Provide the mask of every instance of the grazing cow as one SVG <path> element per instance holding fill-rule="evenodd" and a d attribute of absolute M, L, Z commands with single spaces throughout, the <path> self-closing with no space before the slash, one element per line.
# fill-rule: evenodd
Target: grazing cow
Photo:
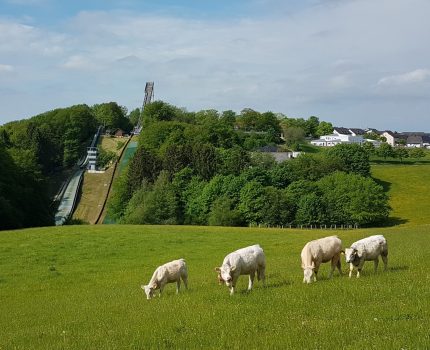
<path fill-rule="evenodd" d="M 342 251 L 342 242 L 336 235 L 323 238 L 308 242 L 304 247 L 301 253 L 301 265 L 304 272 L 304 276 L 303 283 L 312 283 L 312 277 L 314 274 L 314 281 L 316 281 L 319 268 L 321 263 L 331 261 L 331 270 L 329 276 L 331 278 L 336 266 L 338 269 L 340 274 L 342 275 L 341 268 L 340 255 Z"/>
<path fill-rule="evenodd" d="M 258 245 L 259 244 L 240 249 L 227 255 L 224 259 L 221 267 L 216 267 L 215 269 L 218 273 L 218 280 L 220 284 L 224 283 L 230 288 L 230 295 L 233 295 L 237 281 L 240 275 L 249 275 L 248 292 L 252 289 L 255 276 L 257 272 L 257 278 L 265 283 L 265 268 L 266 266 L 265 255 L 262 248 Z"/>
<path fill-rule="evenodd" d="M 350 264 L 350 269 L 349 276 L 350 278 L 355 267 L 357 268 L 357 278 L 360 278 L 360 273 L 364 265 L 365 261 L 374 261 L 374 269 L 376 273 L 379 261 L 379 256 L 381 256 L 384 263 L 384 270 L 388 269 L 387 268 L 388 258 L 388 248 L 386 240 L 383 235 L 375 235 L 365 238 L 353 243 L 350 248 L 345 248 L 345 256 L 346 262 Z"/>
<path fill-rule="evenodd" d="M 155 290 L 159 289 L 160 293 L 159 295 L 160 297 L 164 287 L 167 283 L 171 283 L 176 282 L 177 286 L 176 293 L 180 292 L 179 291 L 181 282 L 180 281 L 182 277 L 182 279 L 186 288 L 187 288 L 188 276 L 186 263 L 184 259 L 178 259 L 180 260 L 175 260 L 158 267 L 154 272 L 152 277 L 148 284 L 149 285 L 142 285 L 141 287 L 145 292 L 147 299 L 151 299 L 154 295 Z"/>

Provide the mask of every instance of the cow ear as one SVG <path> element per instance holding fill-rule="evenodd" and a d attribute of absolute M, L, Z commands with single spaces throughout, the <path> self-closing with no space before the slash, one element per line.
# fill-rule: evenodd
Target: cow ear
<path fill-rule="evenodd" d="M 157 289 L 157 282 L 153 282 L 150 286 L 151 289 Z"/>
<path fill-rule="evenodd" d="M 236 265 L 232 265 L 234 266 L 231 266 L 230 270 L 233 271 L 237 270 L 236 269 Z"/>
<path fill-rule="evenodd" d="M 362 248 L 357 249 L 355 250 L 357 254 L 358 258 L 362 258 L 363 254 L 364 253 Z"/>
<path fill-rule="evenodd" d="M 215 267 L 214 270 L 218 272 L 222 271 L 221 270 L 220 267 Z"/>

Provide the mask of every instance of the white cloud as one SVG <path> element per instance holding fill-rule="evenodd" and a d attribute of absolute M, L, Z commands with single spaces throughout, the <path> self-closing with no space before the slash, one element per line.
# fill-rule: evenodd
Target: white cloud
<path fill-rule="evenodd" d="M 63 67 L 67 69 L 76 70 L 83 70 L 94 69 L 96 66 L 88 59 L 80 55 L 73 55 L 66 60 L 66 62 L 61 65 Z"/>
<path fill-rule="evenodd" d="M 0 64 L 0 73 L 4 72 L 9 73 L 7 72 L 12 72 L 14 71 L 14 67 L 10 65 L 4 64 Z"/>
<path fill-rule="evenodd" d="M 387 76 L 380 79 L 377 84 L 380 85 L 389 85 L 387 86 L 395 85 L 395 86 L 408 84 L 412 84 L 422 82 L 428 80 L 430 77 L 430 69 L 416 69 L 416 70 L 402 74 Z"/>
<path fill-rule="evenodd" d="M 407 109 L 411 97 L 425 102 L 414 103 L 416 115 L 424 115 L 430 108 L 430 91 L 409 90 L 407 96 L 398 93 L 394 98 L 375 89 L 375 82 L 380 82 L 378 88 L 397 81 L 418 81 L 428 79 L 428 70 L 424 69 L 394 76 L 386 72 L 408 72 L 411 67 L 427 67 L 430 57 L 430 46 L 421 44 L 430 38 L 430 2 L 426 0 L 382 0 L 336 1 L 336 6 L 322 6 L 322 1 L 308 1 L 319 4 L 284 16 L 288 1 L 270 0 L 276 2 L 276 12 L 245 19 L 198 19 L 125 12 L 83 12 L 48 29 L 36 25 L 26 26 L 14 21 L 0 20 L 0 56 L 3 62 L 10 62 L 19 67 L 20 77 L 6 85 L 25 95 L 27 104 L 18 103 L 4 94 L 0 95 L 0 115 L 32 115 L 49 108 L 55 102 L 56 106 L 64 106 L 76 103 L 95 103 L 113 100 L 132 108 L 141 106 L 145 81 L 155 81 L 155 97 L 192 110 L 207 108 L 240 110 L 245 107 L 280 112 L 293 116 L 315 115 L 345 125 L 349 125 L 348 118 L 356 126 L 369 126 L 389 128 L 381 118 L 380 124 L 375 123 L 380 115 L 394 116 Z"/>

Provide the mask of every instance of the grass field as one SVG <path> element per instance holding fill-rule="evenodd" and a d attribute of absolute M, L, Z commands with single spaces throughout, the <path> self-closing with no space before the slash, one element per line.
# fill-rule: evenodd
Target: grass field
<path fill-rule="evenodd" d="M 372 176 L 380 181 L 380 183 L 387 189 L 390 196 L 390 204 L 393 210 L 391 214 L 392 221 L 407 225 L 430 224 L 430 163 L 419 165 L 376 165 L 372 166 Z"/>
<path fill-rule="evenodd" d="M 306 349 L 427 349 L 430 344 L 430 333 L 428 326 L 430 319 L 430 275 L 428 271 L 430 231 L 430 220 L 416 214 L 422 202 L 410 200 L 406 206 L 399 198 L 407 188 L 412 198 L 419 194 L 427 198 L 430 192 L 425 185 L 426 175 L 409 180 L 412 168 L 427 171 L 427 166 L 397 167 L 373 168 L 373 173 L 391 192 L 395 216 L 408 221 L 400 225 L 386 228 L 339 231 L 163 226 L 69 226 L 0 232 L 0 349 L 149 349 L 153 348 Z M 346 246 L 367 235 L 381 233 L 386 236 L 389 246 L 389 270 L 373 273 L 373 263 L 366 263 L 361 279 L 335 275 L 333 279 L 327 280 L 328 266 L 322 266 L 320 282 L 303 286 L 299 252 L 308 240 L 337 233 Z M 267 256 L 267 285 L 265 289 L 258 281 L 251 293 L 246 293 L 247 279 L 240 277 L 237 294 L 230 298 L 227 287 L 218 285 L 213 268 L 221 263 L 224 256 L 233 249 L 260 242 Z M 139 285 L 148 282 L 156 266 L 180 256 L 187 260 L 189 272 L 189 290 L 176 295 L 174 285 L 168 285 L 162 297 L 147 301 Z M 416 183 L 404 188 L 405 182 Z M 343 263 L 343 271 L 347 273 L 347 266 Z"/>

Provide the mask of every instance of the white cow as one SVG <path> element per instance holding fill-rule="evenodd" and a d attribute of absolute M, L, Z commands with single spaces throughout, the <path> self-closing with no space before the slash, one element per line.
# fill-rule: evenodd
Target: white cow
<path fill-rule="evenodd" d="M 355 267 L 357 268 L 357 278 L 360 278 L 360 273 L 364 265 L 365 261 L 374 261 L 374 268 L 376 273 L 379 261 L 379 256 L 381 256 L 384 263 L 384 270 L 388 269 L 387 268 L 388 258 L 388 248 L 386 240 L 383 235 L 375 235 L 365 238 L 353 243 L 350 248 L 345 248 L 345 254 L 346 262 L 350 264 L 350 269 L 349 276 L 350 278 Z"/>
<path fill-rule="evenodd" d="M 236 283 L 240 275 L 249 275 L 248 292 L 252 289 L 256 272 L 258 280 L 262 280 L 265 285 L 265 270 L 266 264 L 265 255 L 262 248 L 258 244 L 240 249 L 227 255 L 224 259 L 221 267 L 216 267 L 215 269 L 218 273 L 218 279 L 220 283 L 224 282 L 230 289 L 230 295 L 234 294 Z"/>
<path fill-rule="evenodd" d="M 154 272 L 152 277 L 148 284 L 149 285 L 142 285 L 141 287 L 145 292 L 147 299 L 151 299 L 154 295 L 154 291 L 158 289 L 160 290 L 160 297 L 164 287 L 167 283 L 171 283 L 176 282 L 177 286 L 176 293 L 178 293 L 180 288 L 181 280 L 182 279 L 186 288 L 187 288 L 188 278 L 187 268 L 186 263 L 184 259 L 178 259 L 180 260 L 175 260 L 158 267 Z"/>
<path fill-rule="evenodd" d="M 314 274 L 314 281 L 316 281 L 319 268 L 321 263 L 331 261 L 331 270 L 329 276 L 331 278 L 336 266 L 342 276 L 341 267 L 340 255 L 342 251 L 342 242 L 336 235 L 323 238 L 308 242 L 304 247 L 301 253 L 301 265 L 304 272 L 304 276 L 303 283 L 312 283 L 312 277 Z"/>

